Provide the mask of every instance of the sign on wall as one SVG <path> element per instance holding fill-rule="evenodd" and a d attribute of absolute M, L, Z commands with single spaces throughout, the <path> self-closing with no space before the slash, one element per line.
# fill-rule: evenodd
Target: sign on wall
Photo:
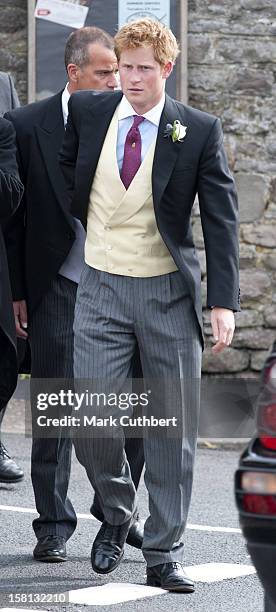
<path fill-rule="evenodd" d="M 135 1 L 131 0 L 119 0 L 118 5 L 118 16 L 119 28 L 126 23 L 132 20 L 147 17 L 157 19 L 168 26 L 170 26 L 170 0 L 139 0 Z"/>
<path fill-rule="evenodd" d="M 35 12 L 35 17 L 41 19 L 59 24 L 73 28 L 80 28 L 84 26 L 87 17 L 90 1 L 88 0 L 37 0 Z"/>

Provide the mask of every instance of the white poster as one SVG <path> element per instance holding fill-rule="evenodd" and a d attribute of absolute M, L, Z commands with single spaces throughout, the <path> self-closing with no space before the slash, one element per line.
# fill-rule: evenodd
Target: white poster
<path fill-rule="evenodd" d="M 118 5 L 118 12 L 119 28 L 126 23 L 132 20 L 139 19 L 145 17 L 156 19 L 160 21 L 169 27 L 170 27 L 170 0 L 119 0 Z"/>
<path fill-rule="evenodd" d="M 74 28 L 79 28 L 84 26 L 90 4 L 90 0 L 37 0 L 35 12 L 35 17 L 60 24 L 66 26 Z"/>

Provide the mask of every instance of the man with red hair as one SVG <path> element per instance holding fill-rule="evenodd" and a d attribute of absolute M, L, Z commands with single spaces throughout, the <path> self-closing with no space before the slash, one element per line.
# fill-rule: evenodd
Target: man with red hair
<path fill-rule="evenodd" d="M 89 92 L 76 93 L 70 100 L 68 124 L 61 154 L 61 162 L 71 198 L 71 209 L 87 229 L 85 248 L 85 266 L 78 289 L 75 313 L 74 369 L 76 385 L 83 379 L 98 380 L 118 394 L 124 386 L 134 351 L 138 344 L 147 389 L 153 391 L 144 422 L 148 425 L 144 436 L 145 482 L 148 490 L 150 515 L 146 522 L 142 550 L 147 563 L 147 584 L 174 591 L 191 592 L 195 587 L 183 570 L 184 548 L 181 538 L 185 528 L 190 501 L 199 412 L 199 384 L 203 343 L 200 266 L 194 246 L 190 221 L 193 202 L 198 192 L 207 259 L 207 292 L 216 353 L 231 344 L 235 325 L 233 311 L 239 310 L 238 265 L 238 222 L 236 189 L 226 161 L 220 121 L 211 115 L 184 105 L 165 94 L 165 84 L 172 71 L 179 49 L 173 33 L 160 22 L 144 19 L 125 24 L 115 37 L 115 52 L 117 56 L 122 90 L 109 96 L 102 94 L 93 99 Z M 113 571 L 120 562 L 136 502 L 136 494 L 124 448 L 119 409 L 114 411 L 110 427 L 92 438 L 84 434 L 75 438 L 76 454 L 102 500 L 105 520 L 92 546 L 92 568 L 101 575 Z M 103 407 L 102 418 L 110 413 Z M 160 428 L 154 427 L 159 416 Z"/>

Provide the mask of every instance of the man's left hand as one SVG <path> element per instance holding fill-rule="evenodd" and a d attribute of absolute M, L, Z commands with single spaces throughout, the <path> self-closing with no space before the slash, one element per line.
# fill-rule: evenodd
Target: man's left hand
<path fill-rule="evenodd" d="M 234 314 L 232 310 L 218 307 L 214 307 L 211 312 L 211 322 L 213 334 L 216 344 L 212 347 L 213 353 L 218 353 L 222 351 L 231 344 L 233 337 L 235 327 L 235 323 Z"/>

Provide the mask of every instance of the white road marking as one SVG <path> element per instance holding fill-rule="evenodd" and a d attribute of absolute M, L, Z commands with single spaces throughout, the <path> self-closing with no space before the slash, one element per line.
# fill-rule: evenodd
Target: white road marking
<path fill-rule="evenodd" d="M 99 586 L 73 590 L 68 591 L 69 603 L 89 606 L 107 606 L 166 594 L 169 592 L 164 589 L 129 583 L 109 583 Z M 196 565 L 185 567 L 188 576 L 196 582 L 207 583 L 211 583 L 220 582 L 224 580 L 235 579 L 254 574 L 257 572 L 252 565 L 248 565 L 225 563 L 205 563 L 207 564 Z M 38 610 L 28 610 L 25 608 L 1 608 L 0 612 L 41 612 Z"/>
<path fill-rule="evenodd" d="M 69 603 L 98 606 L 111 605 L 158 595 L 167 594 L 166 590 L 158 588 L 126 583 L 111 583 L 100 586 L 69 591 Z M 208 563 L 206 564 L 196 565 L 184 568 L 188 575 L 196 582 L 211 583 L 218 582 L 229 579 L 233 579 L 257 573 L 255 569 L 252 565 L 245 565 L 222 563 Z"/>
<path fill-rule="evenodd" d="M 241 529 L 237 528 L 227 527 L 220 527 L 204 525 L 194 524 L 187 524 L 187 528 L 193 530 L 199 530 L 213 532 L 234 533 L 242 534 L 241 533 Z"/>
<path fill-rule="evenodd" d="M 241 530 L 239 528 L 225 527 L 220 527 L 204 525 L 196 524 L 187 524 L 187 529 L 194 530 L 210 532 L 233 533 L 241 534 Z M 0 510 L 12 512 L 19 512 L 29 514 L 37 514 L 36 510 L 33 508 L 0 505 Z M 96 519 L 90 514 L 81 513 L 77 513 L 77 519 L 91 520 L 95 521 Z"/>
<path fill-rule="evenodd" d="M 86 605 L 101 606 L 121 603 L 133 600 L 144 599 L 142 598 L 151 597 L 168 593 L 165 590 L 158 588 L 126 583 L 111 583 L 100 586 L 69 591 L 69 603 L 82 604 Z"/>
<path fill-rule="evenodd" d="M 0 510 L 12 512 L 16 512 L 30 514 L 34 514 L 38 515 L 36 509 L 32 508 L 21 507 L 13 506 L 8 506 L 0 505 Z M 90 514 L 77 513 L 77 517 L 80 519 L 91 520 L 98 520 Z"/>
<path fill-rule="evenodd" d="M 0 505 L 0 510 L 8 511 L 11 512 L 15 512 L 31 514 L 37 514 L 36 510 L 35 509 L 22 507 L 6 506 Z"/>
<path fill-rule="evenodd" d="M 93 515 L 89 514 L 81 513 L 77 513 L 77 517 L 78 519 L 91 520 L 95 521 L 97 520 Z"/>
<path fill-rule="evenodd" d="M 201 582 L 208 583 L 219 582 L 223 580 L 239 578 L 240 577 L 257 573 L 255 569 L 252 565 L 243 564 L 219 563 L 207 563 L 205 564 L 197 565 L 185 567 L 186 574 L 190 577 L 196 582 Z"/>

